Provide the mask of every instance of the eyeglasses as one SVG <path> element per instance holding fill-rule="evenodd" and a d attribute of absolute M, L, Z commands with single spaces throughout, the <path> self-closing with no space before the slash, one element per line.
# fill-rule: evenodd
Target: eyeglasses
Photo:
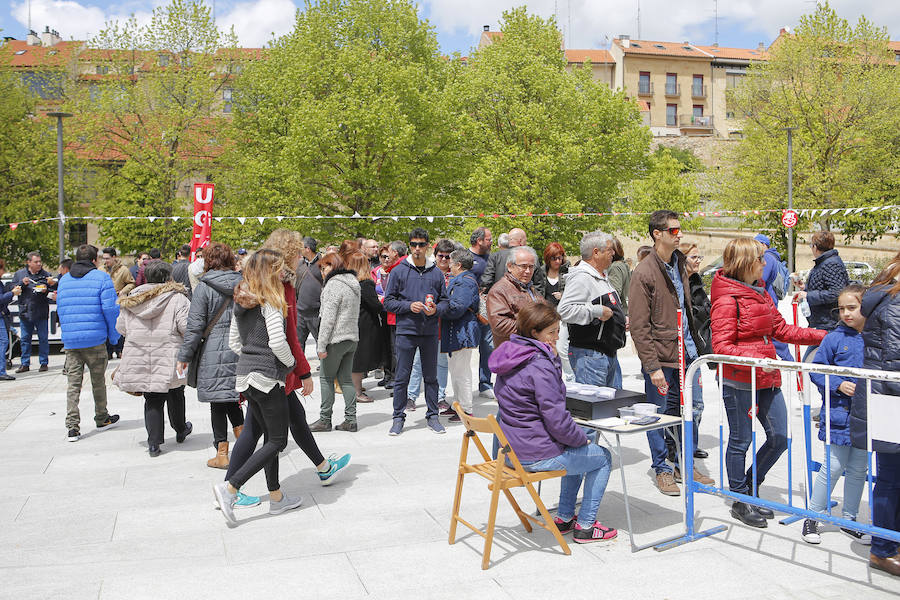
<path fill-rule="evenodd" d="M 559 260 L 560 261 L 564 260 L 565 257 L 561 255 L 557 255 L 550 258 L 551 261 Z"/>
<path fill-rule="evenodd" d="M 386 254 L 379 255 L 382 260 L 386 260 L 390 258 L 390 256 Z"/>
<path fill-rule="evenodd" d="M 758 258 L 759 262 L 765 263 L 765 255 L 759 255 Z"/>
<path fill-rule="evenodd" d="M 689 260 L 700 261 L 705 257 L 701 255 L 693 255 L 687 257 Z"/>
<path fill-rule="evenodd" d="M 513 263 L 516 267 L 520 268 L 520 269 L 528 271 L 528 270 L 533 271 L 535 270 L 535 265 L 531 264 L 523 264 Z"/>
<path fill-rule="evenodd" d="M 680 227 L 671 227 L 666 229 L 662 230 L 667 232 L 671 235 L 676 236 L 680 233 L 681 229 Z"/>
<path fill-rule="evenodd" d="M 437 253 L 436 256 L 439 259 L 446 260 L 450 259 L 450 255 L 448 254 Z"/>
<path fill-rule="evenodd" d="M 427 242 L 422 241 L 420 242 L 411 241 L 409 244 L 410 247 L 419 247 L 419 248 L 427 246 Z"/>

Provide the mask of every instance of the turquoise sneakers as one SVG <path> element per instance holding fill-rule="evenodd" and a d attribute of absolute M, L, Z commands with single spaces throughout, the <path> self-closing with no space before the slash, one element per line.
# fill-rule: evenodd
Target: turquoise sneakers
<path fill-rule="evenodd" d="M 328 471 L 324 472 L 318 472 L 320 482 L 324 487 L 333 484 L 337 479 L 339 474 L 350 462 L 351 455 L 349 453 L 337 458 L 333 454 L 327 458 L 330 467 Z"/>

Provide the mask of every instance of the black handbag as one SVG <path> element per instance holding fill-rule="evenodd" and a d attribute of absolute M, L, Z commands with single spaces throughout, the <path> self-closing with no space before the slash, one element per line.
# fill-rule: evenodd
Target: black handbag
<path fill-rule="evenodd" d="M 222 304 L 215 314 L 210 322 L 204 330 L 200 343 L 189 364 L 187 376 L 187 385 L 194 388 L 197 388 L 199 366 L 206 342 L 214 327 L 225 311 L 232 303 L 232 298 L 225 298 Z"/>
<path fill-rule="evenodd" d="M 603 306 L 608 307 L 612 310 L 613 314 L 604 324 L 598 341 L 600 351 L 609 356 L 614 356 L 618 350 L 625 346 L 626 342 L 626 319 L 617 292 L 610 292 L 600 296 L 600 302 Z"/>

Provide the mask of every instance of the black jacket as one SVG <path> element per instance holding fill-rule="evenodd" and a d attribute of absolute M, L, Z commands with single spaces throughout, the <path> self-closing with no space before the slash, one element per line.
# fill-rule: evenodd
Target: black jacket
<path fill-rule="evenodd" d="M 836 328 L 839 323 L 838 318 L 832 314 L 832 310 L 837 308 L 837 302 L 839 294 L 849 283 L 849 277 L 845 266 L 837 251 L 833 249 L 825 252 L 814 260 L 815 264 L 809 274 L 806 285 L 806 299 L 809 305 L 811 314 L 808 320 L 809 327 L 831 331 Z"/>
<path fill-rule="evenodd" d="M 172 279 L 175 281 L 184 285 L 188 298 L 192 298 L 192 288 L 188 271 L 190 265 L 190 261 L 185 259 L 180 259 L 173 262 Z"/>
<path fill-rule="evenodd" d="M 861 313 L 867 319 L 862 333 L 864 344 L 864 357 L 863 368 L 893 372 L 900 371 L 900 294 L 889 295 L 889 286 L 882 285 L 869 289 L 863 297 Z M 867 386 L 865 380 L 859 379 L 851 405 L 850 422 L 851 442 L 854 448 L 866 449 L 867 435 Z M 900 384 L 887 382 L 871 381 L 872 393 L 900 397 Z M 900 452 L 900 444 L 872 439 L 873 451 L 895 454 Z"/>
<path fill-rule="evenodd" d="M 691 309 L 697 334 L 694 340 L 699 356 L 712 353 L 711 330 L 710 321 L 711 307 L 711 303 L 703 285 L 702 278 L 697 272 L 689 276 L 691 304 Z"/>
<path fill-rule="evenodd" d="M 19 312 L 19 318 L 31 321 L 49 319 L 49 303 L 48 292 L 57 290 L 57 284 L 47 285 L 47 279 L 53 276 L 47 271 L 43 269 L 33 275 L 26 267 L 15 272 L 11 283 L 11 287 L 21 286 L 23 292 L 18 296 Z M 26 276 L 30 281 L 28 285 L 21 283 Z M 44 291 L 35 291 L 38 285 L 44 286 Z"/>

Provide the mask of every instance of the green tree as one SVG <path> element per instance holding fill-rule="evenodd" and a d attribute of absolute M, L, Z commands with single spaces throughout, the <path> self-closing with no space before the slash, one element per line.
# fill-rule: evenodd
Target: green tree
<path fill-rule="evenodd" d="M 52 218 L 57 215 L 57 180 L 55 120 L 36 116 L 35 99 L 23 83 L 22 78 L 6 65 L 0 63 L 0 198 L 0 256 L 6 260 L 10 270 L 23 261 L 26 253 L 33 250 L 40 251 L 49 266 L 57 257 L 57 221 L 30 223 L 32 219 Z M 0 55 L 6 57 L 9 53 L 0 43 Z M 7 223 L 20 223 L 13 230 Z M 67 214 L 74 203 L 69 201 L 67 207 Z"/>
<path fill-rule="evenodd" d="M 123 23 L 112 22 L 92 40 L 77 60 L 82 72 L 70 82 L 67 91 L 67 107 L 75 116 L 72 123 L 81 142 L 80 154 L 94 165 L 92 183 L 96 196 L 90 209 L 100 216 L 155 216 L 161 219 L 99 220 L 101 238 L 126 252 L 157 246 L 166 254 L 189 240 L 192 205 L 189 195 L 191 180 L 205 180 L 226 141 L 221 138 L 225 90 L 231 88 L 234 73 L 241 62 L 234 33 L 223 34 L 217 29 L 207 6 L 202 1 L 172 0 L 168 5 L 154 9 L 150 23 L 141 26 L 134 17 Z M 94 71 L 84 74 L 85 65 Z"/>
<path fill-rule="evenodd" d="M 308 3 L 297 15 L 293 32 L 273 41 L 265 59 L 248 68 L 240 81 L 234 121 L 233 147 L 216 180 L 223 182 L 223 215 L 415 215 L 444 214 L 453 207 L 465 162 L 459 148 L 458 110 L 444 93 L 449 81 L 461 75 L 461 65 L 440 55 L 433 28 L 419 18 L 415 5 L 410 0 L 324 0 Z M 232 222 L 220 230 L 230 241 L 258 239 L 275 226 L 295 227 L 327 241 L 364 233 L 387 239 L 415 225 L 407 219 L 373 221 L 327 218 L 314 220 L 268 221 L 261 225 L 250 219 L 242 227 Z M 435 231 L 452 229 L 452 225 L 437 219 L 434 223 L 416 222 Z"/>
<path fill-rule="evenodd" d="M 650 133 L 642 124 L 636 103 L 592 78 L 590 65 L 568 72 L 556 21 L 528 14 L 522 7 L 504 13 L 501 25 L 503 37 L 471 55 L 467 71 L 453 94 L 469 115 L 463 135 L 475 160 L 463 185 L 466 210 L 504 215 L 496 225 L 500 231 L 513 225 L 527 228 L 536 246 L 551 241 L 575 242 L 581 235 L 577 232 L 597 228 L 596 218 L 520 218 L 526 214 L 608 212 L 621 185 L 638 175 L 648 153 Z"/>
<path fill-rule="evenodd" d="M 682 228 L 689 231 L 700 227 L 703 221 L 702 217 L 686 217 L 683 213 L 697 211 L 700 207 L 700 197 L 697 187 L 689 174 L 681 174 L 685 164 L 667 151 L 656 153 L 650 158 L 646 175 L 630 182 L 624 188 L 626 196 L 618 201 L 615 210 L 619 212 L 629 212 L 650 213 L 659 209 L 669 209 L 678 213 Z M 636 239 L 647 238 L 648 215 L 618 216 L 613 221 L 616 229 Z"/>
<path fill-rule="evenodd" d="M 728 102 L 738 113 L 745 113 L 744 138 L 731 157 L 735 166 L 724 190 L 724 205 L 749 208 L 787 208 L 786 127 L 793 127 L 793 189 L 795 206 L 802 208 L 830 209 L 898 203 L 900 197 L 900 70 L 888 45 L 887 31 L 861 17 L 854 27 L 826 3 L 817 5 L 816 12 L 802 17 L 794 34 L 782 36 L 770 51 L 769 61 L 751 65 L 745 82 L 730 92 Z M 890 213 L 848 214 L 842 211 L 824 218 L 819 214 L 814 218 L 823 228 L 839 228 L 846 234 L 872 241 L 897 222 Z M 749 220 L 748 225 L 780 228 L 778 211 Z M 804 217 L 799 225 L 801 229 L 811 223 Z"/>

